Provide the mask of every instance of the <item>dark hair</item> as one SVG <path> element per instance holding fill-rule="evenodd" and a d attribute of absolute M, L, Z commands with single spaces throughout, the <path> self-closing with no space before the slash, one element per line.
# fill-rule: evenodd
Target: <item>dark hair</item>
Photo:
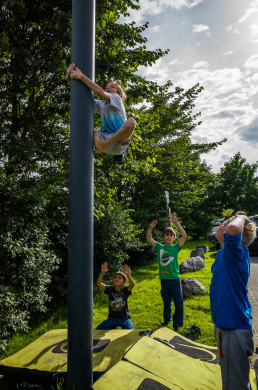
<path fill-rule="evenodd" d="M 176 240 L 176 233 L 174 229 L 170 227 L 166 227 L 163 231 L 163 239 L 165 234 L 165 233 L 170 232 L 172 232 Z"/>

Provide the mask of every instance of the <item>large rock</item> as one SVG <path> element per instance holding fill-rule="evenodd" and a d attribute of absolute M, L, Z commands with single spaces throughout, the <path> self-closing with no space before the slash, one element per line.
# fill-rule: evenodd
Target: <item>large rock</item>
<path fill-rule="evenodd" d="M 203 249 L 204 253 L 205 253 L 209 251 L 209 247 L 206 245 L 198 245 L 197 247 L 196 245 L 196 249 Z"/>
<path fill-rule="evenodd" d="M 204 251 L 202 248 L 198 248 L 198 249 L 193 250 L 190 255 L 190 257 L 194 257 L 199 256 L 203 258 L 204 260 L 205 256 Z"/>
<path fill-rule="evenodd" d="M 197 257 L 192 257 L 181 263 L 180 268 L 180 273 L 191 272 L 195 272 L 199 270 L 200 269 L 205 268 L 205 264 L 203 259 L 199 256 L 195 256 Z"/>
<path fill-rule="evenodd" d="M 182 285 L 183 297 L 186 298 L 190 295 L 201 295 L 206 291 L 204 287 L 197 279 L 191 278 L 186 278 L 181 280 Z"/>

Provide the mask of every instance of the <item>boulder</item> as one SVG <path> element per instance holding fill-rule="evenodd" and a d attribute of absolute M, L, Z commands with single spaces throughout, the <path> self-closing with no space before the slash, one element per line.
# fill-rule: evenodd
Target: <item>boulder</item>
<path fill-rule="evenodd" d="M 182 285 L 183 297 L 186 298 L 192 294 L 193 295 L 201 295 L 206 291 L 204 287 L 197 279 L 191 278 L 186 278 L 181 280 Z"/>
<path fill-rule="evenodd" d="M 197 248 L 199 249 L 195 249 L 191 251 L 190 257 L 194 257 L 199 256 L 203 258 L 204 260 L 205 256 L 204 251 L 202 248 Z"/>
<path fill-rule="evenodd" d="M 209 251 L 209 247 L 206 245 L 199 245 L 195 247 L 197 248 L 195 249 L 199 249 L 199 248 L 203 249 L 204 253 L 208 252 Z"/>
<path fill-rule="evenodd" d="M 199 270 L 200 269 L 205 268 L 204 260 L 199 256 L 195 256 L 197 257 L 192 257 L 181 263 L 180 268 L 180 273 L 191 272 L 195 272 Z"/>

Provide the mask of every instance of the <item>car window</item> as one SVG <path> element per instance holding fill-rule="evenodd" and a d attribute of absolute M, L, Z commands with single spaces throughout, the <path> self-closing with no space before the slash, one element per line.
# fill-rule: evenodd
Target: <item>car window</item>
<path fill-rule="evenodd" d="M 253 216 L 249 217 L 249 218 L 251 222 L 255 222 L 257 227 L 258 225 L 258 217 L 251 217 Z"/>

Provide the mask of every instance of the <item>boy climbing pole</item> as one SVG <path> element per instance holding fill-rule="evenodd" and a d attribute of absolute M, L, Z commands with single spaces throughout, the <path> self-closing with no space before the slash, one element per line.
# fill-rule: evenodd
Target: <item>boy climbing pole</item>
<path fill-rule="evenodd" d="M 117 81 L 108 82 L 104 90 L 99 86 L 83 74 L 74 64 L 70 64 L 67 69 L 66 78 L 69 84 L 71 79 L 76 79 L 81 81 L 87 86 L 98 96 L 103 100 L 94 100 L 94 108 L 97 113 L 101 115 L 102 125 L 102 129 L 94 132 L 94 143 L 96 151 L 114 155 L 114 159 L 118 162 L 123 161 L 124 156 L 136 126 L 136 121 L 132 118 L 127 119 L 123 101 L 126 96 L 124 91 Z"/>

